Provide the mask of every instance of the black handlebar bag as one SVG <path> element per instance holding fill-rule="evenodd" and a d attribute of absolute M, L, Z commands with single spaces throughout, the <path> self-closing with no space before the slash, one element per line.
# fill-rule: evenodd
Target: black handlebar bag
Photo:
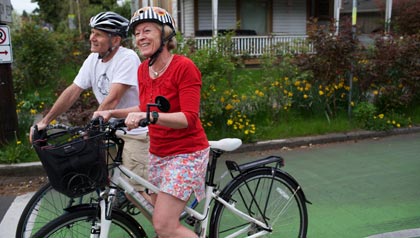
<path fill-rule="evenodd" d="M 105 149 L 103 134 L 86 135 L 82 136 L 72 137 L 64 132 L 60 132 L 55 134 L 47 136 L 46 135 L 40 136 L 41 138 L 34 140 L 33 144 L 49 179 L 49 181 L 53 188 L 59 192 L 73 198 L 92 192 L 98 188 L 104 187 L 108 182 L 108 171 L 106 162 Z M 53 142 L 52 137 L 58 138 L 60 142 Z M 63 138 L 65 138 L 63 143 Z"/>

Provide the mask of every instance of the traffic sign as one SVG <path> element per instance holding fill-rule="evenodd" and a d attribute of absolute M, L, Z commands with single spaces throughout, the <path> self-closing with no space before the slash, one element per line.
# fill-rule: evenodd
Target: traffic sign
<path fill-rule="evenodd" d="M 8 26 L 4 25 L 0 25 L 0 64 L 8 63 L 12 63 L 13 59 L 13 58 L 10 36 L 10 30 Z"/>

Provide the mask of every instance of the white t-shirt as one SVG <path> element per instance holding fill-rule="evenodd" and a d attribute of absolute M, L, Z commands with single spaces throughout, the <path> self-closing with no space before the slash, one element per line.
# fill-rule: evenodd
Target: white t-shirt
<path fill-rule="evenodd" d="M 121 46 L 111 60 L 105 63 L 100 59 L 98 59 L 98 53 L 91 53 L 84 62 L 73 82 L 81 88 L 85 90 L 91 88 L 99 104 L 101 104 L 109 92 L 112 83 L 119 83 L 131 86 L 125 93 L 116 107 L 117 109 L 122 108 L 126 108 L 139 105 L 137 73 L 138 67 L 140 64 L 140 60 L 137 54 L 132 50 Z M 127 133 L 132 134 L 139 134 L 147 132 L 147 127 L 145 128 L 140 127 Z"/>

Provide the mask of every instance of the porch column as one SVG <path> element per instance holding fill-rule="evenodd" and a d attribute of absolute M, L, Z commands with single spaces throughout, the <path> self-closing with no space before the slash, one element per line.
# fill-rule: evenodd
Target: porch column
<path fill-rule="evenodd" d="M 391 18 L 392 12 L 392 0 L 386 0 L 385 18 L 385 35 L 388 35 L 390 31 Z"/>
<path fill-rule="evenodd" d="M 218 21 L 217 23 L 218 17 L 218 0 L 212 0 L 212 27 L 213 37 L 216 37 L 218 33 L 218 28 L 217 30 Z"/>
<path fill-rule="evenodd" d="M 340 16 L 341 4 L 342 0 L 334 0 L 334 17 L 336 26 L 336 30 L 335 34 L 338 35 L 339 29 Z"/>

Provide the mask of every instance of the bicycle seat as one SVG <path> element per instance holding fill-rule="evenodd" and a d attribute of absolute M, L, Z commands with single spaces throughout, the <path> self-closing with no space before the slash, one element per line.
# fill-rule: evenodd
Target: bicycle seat
<path fill-rule="evenodd" d="M 233 151 L 240 147 L 242 144 L 242 143 L 241 139 L 235 138 L 226 138 L 216 141 L 209 141 L 210 147 L 213 149 L 217 149 L 225 151 Z"/>

